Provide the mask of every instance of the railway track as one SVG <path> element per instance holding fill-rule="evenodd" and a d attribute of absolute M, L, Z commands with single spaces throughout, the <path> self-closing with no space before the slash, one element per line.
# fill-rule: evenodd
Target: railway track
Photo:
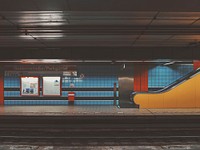
<path fill-rule="evenodd" d="M 147 145 L 172 144 L 192 144 L 200 142 L 200 116 L 165 116 L 143 117 L 145 116 L 137 117 L 101 117 L 65 117 L 25 116 L 0 116 L 0 144 L 14 143 L 21 144 L 25 144 L 29 143 L 37 145 L 47 145 L 50 143 L 54 145 Z"/>

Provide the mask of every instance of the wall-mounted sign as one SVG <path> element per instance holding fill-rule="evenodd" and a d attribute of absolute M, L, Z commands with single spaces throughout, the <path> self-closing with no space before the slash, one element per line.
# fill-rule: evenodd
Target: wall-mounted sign
<path fill-rule="evenodd" d="M 60 90 L 61 86 L 61 77 L 43 77 L 43 95 L 46 96 L 60 96 L 61 94 L 61 88 Z"/>
<path fill-rule="evenodd" d="M 73 71 L 77 70 L 76 66 L 74 65 L 5 65 L 4 68 L 5 70 L 10 71 L 68 71 L 75 70 Z"/>
<path fill-rule="evenodd" d="M 64 71 L 63 74 L 63 76 L 77 76 L 77 71 Z"/>
<path fill-rule="evenodd" d="M 21 77 L 21 95 L 24 96 L 38 96 L 39 94 L 39 81 L 38 77 Z"/>

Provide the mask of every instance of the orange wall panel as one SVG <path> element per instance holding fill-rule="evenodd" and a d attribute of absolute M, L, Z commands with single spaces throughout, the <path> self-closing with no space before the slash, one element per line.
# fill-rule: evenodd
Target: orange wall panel
<path fill-rule="evenodd" d="M 0 71 L 0 105 L 3 105 L 4 103 L 4 76 L 3 71 Z"/>

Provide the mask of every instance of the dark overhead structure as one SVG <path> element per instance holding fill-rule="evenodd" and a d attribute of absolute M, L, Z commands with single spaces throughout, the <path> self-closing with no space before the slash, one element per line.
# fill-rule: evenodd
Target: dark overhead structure
<path fill-rule="evenodd" d="M 199 90 L 198 86 L 200 81 L 199 71 L 189 76 L 187 74 L 192 73 L 200 67 L 200 26 L 200 0 L 14 0 L 0 0 L 0 105 L 109 105 L 121 107 L 158 108 L 195 108 L 200 107 L 199 96 L 194 93 Z M 155 99 L 151 94 L 166 87 L 170 87 L 169 93 L 162 96 Z M 147 96 L 141 95 L 138 96 L 138 92 L 150 93 Z M 176 86 L 179 90 L 174 92 Z M 185 82 L 180 82 L 181 78 Z"/>
<path fill-rule="evenodd" d="M 42 58 L 52 58 L 75 59 L 85 60 L 90 59 L 131 60 L 155 59 L 159 58 L 174 59 L 198 59 L 200 56 L 200 1 L 198 0 L 144 0 L 54 0 L 19 0 L 15 1 L 11 0 L 0 0 L 0 50 L 1 52 L 0 59 Z"/>

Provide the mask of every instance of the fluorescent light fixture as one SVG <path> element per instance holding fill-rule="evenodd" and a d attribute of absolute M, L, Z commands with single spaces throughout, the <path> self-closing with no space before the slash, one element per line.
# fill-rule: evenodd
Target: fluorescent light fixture
<path fill-rule="evenodd" d="M 167 62 L 171 61 L 168 59 L 155 59 L 153 60 L 118 60 L 115 62 L 122 63 L 141 63 L 145 62 L 152 63 Z"/>
<path fill-rule="evenodd" d="M 115 60 L 117 61 L 109 60 L 78 60 L 62 59 L 16 59 L 12 60 L 0 60 L 0 63 L 31 63 L 29 64 L 34 63 L 32 64 L 37 63 L 108 63 L 112 64 L 117 63 L 123 63 L 121 64 L 128 63 L 164 63 L 162 64 L 166 66 L 168 65 L 175 64 L 173 63 L 178 63 L 186 65 L 193 65 L 192 60 L 185 60 L 181 61 L 177 60 L 158 60 L 144 60 L 146 61 L 140 60 Z"/>
<path fill-rule="evenodd" d="M 34 38 L 29 35 L 19 35 L 20 38 L 25 39 L 32 39 Z"/>
<path fill-rule="evenodd" d="M 63 33 L 50 33 L 52 34 L 47 33 L 49 34 L 45 33 L 39 35 L 35 34 L 27 33 L 27 35 L 20 35 L 19 37 L 24 39 L 28 39 L 41 38 L 46 39 L 44 38 L 53 39 L 60 38 L 64 37 Z"/>
<path fill-rule="evenodd" d="M 84 61 L 81 60 L 66 60 L 61 62 L 72 63 L 79 63 Z"/>
<path fill-rule="evenodd" d="M 82 62 L 94 62 L 98 63 L 98 62 L 102 63 L 106 62 L 111 63 L 113 62 L 109 60 L 85 60 Z"/>
<path fill-rule="evenodd" d="M 131 63 L 144 62 L 142 61 L 131 61 L 123 60 L 119 60 L 114 62 L 121 63 Z"/>
<path fill-rule="evenodd" d="M 170 61 L 172 62 L 168 62 L 162 65 L 166 66 L 171 65 L 175 63 L 175 61 Z"/>
<path fill-rule="evenodd" d="M 117 60 L 114 62 L 119 63 L 173 63 L 171 62 L 175 63 L 173 62 L 180 63 L 190 63 L 193 61 L 189 60 L 178 60 L 164 59 L 156 59 L 152 60 Z"/>
<path fill-rule="evenodd" d="M 21 58 L 20 63 L 34 63 L 32 64 L 37 63 L 61 63 L 62 61 L 62 59 L 22 59 Z"/>
<path fill-rule="evenodd" d="M 4 60 L 0 61 L 0 63 L 20 63 L 22 61 L 18 60 Z"/>
<path fill-rule="evenodd" d="M 40 38 L 59 38 L 63 37 L 63 34 L 59 33 L 61 34 L 48 34 L 48 35 L 44 33 L 43 35 L 33 35 L 33 37 Z"/>

